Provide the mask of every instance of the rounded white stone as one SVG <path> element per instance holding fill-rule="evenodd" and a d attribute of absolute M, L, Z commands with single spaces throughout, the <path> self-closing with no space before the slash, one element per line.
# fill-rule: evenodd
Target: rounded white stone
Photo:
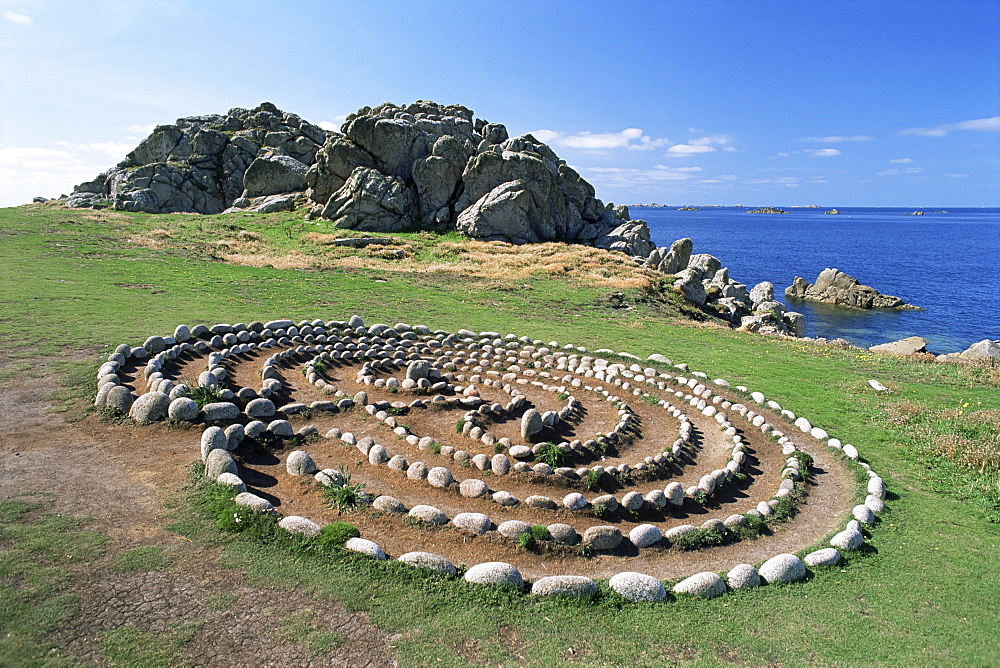
<path fill-rule="evenodd" d="M 345 542 L 344 547 L 349 550 L 363 554 L 378 560 L 386 560 L 386 555 L 380 546 L 373 541 L 357 537 L 352 537 Z"/>
<path fill-rule="evenodd" d="M 784 553 L 775 556 L 764 562 L 758 570 L 760 576 L 768 583 L 780 582 L 784 583 L 793 582 L 803 579 L 806 575 L 806 570 L 801 560 L 793 554 Z"/>
<path fill-rule="evenodd" d="M 831 547 L 818 550 L 806 555 L 803 561 L 807 566 L 816 567 L 832 566 L 839 563 L 841 556 L 837 549 Z"/>
<path fill-rule="evenodd" d="M 531 593 L 540 596 L 565 596 L 586 597 L 597 593 L 597 584 L 588 577 L 569 575 L 556 575 L 541 578 L 532 585 Z"/>
<path fill-rule="evenodd" d="M 688 595 L 703 598 L 713 598 L 726 592 L 726 584 L 718 574 L 713 572 L 703 572 L 691 576 L 677 583 L 672 589 L 675 593 Z"/>
<path fill-rule="evenodd" d="M 615 575 L 608 581 L 611 589 L 623 597 L 633 601 L 660 601 L 666 597 L 666 591 L 663 585 L 658 579 L 645 574 L 634 572 L 623 572 Z"/>
<path fill-rule="evenodd" d="M 510 585 L 520 590 L 523 586 L 523 579 L 518 569 L 509 563 L 501 562 L 488 562 L 471 566 L 463 578 L 468 582 L 477 584 Z"/>

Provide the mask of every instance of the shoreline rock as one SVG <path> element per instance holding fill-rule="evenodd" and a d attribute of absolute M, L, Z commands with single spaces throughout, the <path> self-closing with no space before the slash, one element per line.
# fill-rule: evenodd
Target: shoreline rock
<path fill-rule="evenodd" d="M 815 284 L 811 284 L 797 275 L 794 279 L 793 284 L 784 290 L 786 298 L 799 301 L 813 301 L 845 307 L 865 310 L 874 309 L 917 309 L 918 307 L 908 304 L 898 297 L 880 293 L 872 287 L 862 284 L 855 278 L 835 268 L 825 268 L 817 278 Z"/>

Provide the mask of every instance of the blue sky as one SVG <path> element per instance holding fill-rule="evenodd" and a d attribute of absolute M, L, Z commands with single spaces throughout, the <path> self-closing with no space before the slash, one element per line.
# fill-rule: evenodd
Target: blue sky
<path fill-rule="evenodd" d="M 827 206 L 1000 206 L 1000 2 L 993 0 L 774 1 L 545 2 L 333 1 L 0 0 L 0 206 L 23 203 L 35 195 L 55 196 L 113 165 L 155 126 L 185 116 L 252 107 L 265 100 L 330 128 L 361 106 L 423 99 L 467 105 L 480 117 L 506 124 L 512 135 L 533 132 L 591 181 L 602 199 L 619 203 L 820 205 Z"/>

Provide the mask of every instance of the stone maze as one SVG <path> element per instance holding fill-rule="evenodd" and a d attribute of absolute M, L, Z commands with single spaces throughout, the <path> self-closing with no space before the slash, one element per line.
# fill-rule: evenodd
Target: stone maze
<path fill-rule="evenodd" d="M 401 323 L 368 325 L 357 315 L 345 321 L 293 320 L 177 327 L 171 336 L 152 336 L 136 347 L 120 344 L 97 372 L 97 407 L 130 416 L 137 423 L 191 423 L 203 428 L 197 447 L 208 479 L 231 487 L 236 504 L 279 516 L 282 529 L 312 536 L 339 514 L 324 498 L 324 489 L 352 487 L 359 505 L 346 518 L 362 530 L 343 547 L 378 560 L 393 558 L 412 567 L 453 577 L 463 568 L 466 582 L 510 585 L 533 595 L 587 596 L 596 592 L 598 578 L 628 600 L 662 600 L 668 595 L 661 578 L 640 572 L 675 559 L 687 540 L 708 538 L 694 554 L 708 559 L 718 544 L 753 540 L 745 529 L 764 526 L 816 492 L 813 454 L 840 468 L 861 466 L 869 476 L 864 504 L 828 509 L 822 535 L 834 534 L 828 545 L 801 558 L 784 550 L 759 564 L 734 563 L 727 569 L 696 569 L 672 586 L 674 594 L 711 598 L 731 590 L 804 580 L 810 571 L 840 564 L 843 553 L 863 549 L 866 530 L 885 508 L 885 484 L 853 447 L 758 393 L 654 354 L 646 358 L 496 332 L 446 331 Z M 311 516 L 284 513 L 289 506 L 308 509 Z M 798 551 L 816 543 L 804 537 Z M 782 531 L 797 531 L 794 519 Z M 567 572 L 552 574 L 547 563 Z M 538 541 L 547 549 L 528 551 Z"/>

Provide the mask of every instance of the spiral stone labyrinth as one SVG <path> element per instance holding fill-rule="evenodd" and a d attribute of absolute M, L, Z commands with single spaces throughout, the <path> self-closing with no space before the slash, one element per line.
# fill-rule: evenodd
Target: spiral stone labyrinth
<path fill-rule="evenodd" d="M 344 547 L 380 559 L 394 558 L 413 567 L 454 576 L 457 564 L 472 564 L 463 575 L 470 582 L 513 585 L 537 595 L 587 595 L 596 591 L 596 573 L 621 595 L 634 600 L 658 600 L 667 596 L 661 578 L 640 571 L 667 572 L 671 562 L 732 549 L 823 489 L 806 450 L 833 463 L 837 453 L 858 462 L 858 451 L 762 396 L 653 354 L 645 361 L 627 353 L 542 342 L 499 332 L 445 331 L 404 324 L 368 326 L 356 315 L 345 321 L 278 321 L 177 327 L 172 336 L 151 336 L 139 347 L 121 344 L 98 371 L 96 404 L 146 423 L 163 420 L 204 424 L 199 449 L 207 478 L 232 487 L 236 503 L 264 512 L 283 514 L 279 525 L 291 532 L 315 535 L 338 514 L 325 503 L 320 488 L 364 482 L 363 508 L 344 518 L 360 526 L 363 537 L 349 539 Z M 675 593 L 709 597 L 734 589 L 804 579 L 808 569 L 838 564 L 842 553 L 863 547 L 864 530 L 884 508 L 885 483 L 861 461 L 870 474 L 865 504 L 828 511 L 814 535 L 821 539 L 849 509 L 852 518 L 823 548 L 800 558 L 788 552 L 810 547 L 814 539 L 772 556 L 759 566 L 736 562 L 726 569 L 695 568 L 673 587 Z M 199 405 L 192 396 L 201 393 L 217 400 Z M 545 549 L 528 550 L 538 537 Z M 800 531 L 794 519 L 784 532 Z M 702 550 L 682 553 L 694 543 Z"/>

